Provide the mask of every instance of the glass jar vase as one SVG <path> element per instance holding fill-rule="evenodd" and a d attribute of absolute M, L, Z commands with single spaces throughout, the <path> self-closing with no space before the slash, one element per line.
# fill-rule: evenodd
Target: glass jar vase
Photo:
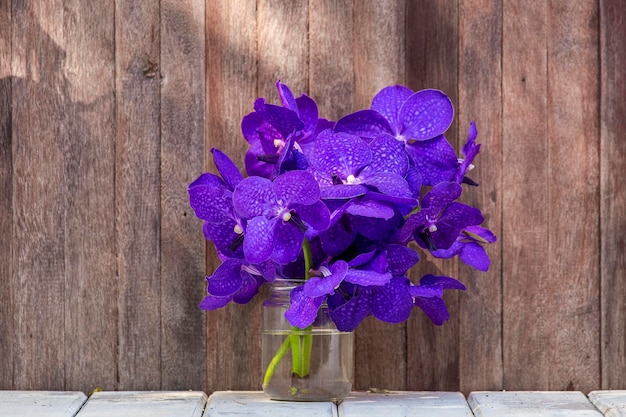
<path fill-rule="evenodd" d="M 312 325 L 304 329 L 291 326 L 283 315 L 289 306 L 291 289 L 303 284 L 304 280 L 276 280 L 271 285 L 269 297 L 263 304 L 262 329 L 262 346 L 263 390 L 271 399 L 295 401 L 335 401 L 343 399 L 350 393 L 352 386 L 354 362 L 353 357 L 353 332 L 340 332 L 329 317 L 326 303 L 322 304 L 318 311 L 317 317 Z"/>

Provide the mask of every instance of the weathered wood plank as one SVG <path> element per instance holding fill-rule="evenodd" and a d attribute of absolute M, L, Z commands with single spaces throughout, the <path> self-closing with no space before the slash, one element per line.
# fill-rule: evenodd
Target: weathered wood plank
<path fill-rule="evenodd" d="M 337 417 L 337 410 L 335 405 L 331 402 L 304 402 L 272 401 L 264 394 L 260 392 L 214 392 L 209 398 L 203 417 L 215 417 L 239 415 L 256 415 L 261 416 L 284 417 L 309 416 L 312 417 Z"/>
<path fill-rule="evenodd" d="M 13 81 L 11 63 L 12 65 L 12 16 L 11 11 L 12 1 L 5 1 L 0 4 L 0 236 L 8 237 L 0 240 L 0 259 L 4 259 L 0 264 L 0 281 L 4 284 L 0 285 L 0 299 L 5 301 L 0 303 L 0 334 L 4 335 L 0 340 L 0 367 L 0 389 L 11 389 L 13 385 L 13 343 L 15 335 L 13 329 L 14 323 L 13 278 L 12 265 L 13 261 L 11 253 L 13 244 L 12 233 L 13 212 L 12 207 L 13 191 L 12 130 L 12 85 Z"/>
<path fill-rule="evenodd" d="M 334 120 L 354 110 L 353 101 L 354 87 L 354 45 L 353 2 L 346 0 L 337 1 L 329 0 L 310 0 L 309 5 L 309 91 L 312 98 L 316 100 L 320 112 L 320 116 L 330 120 Z"/>
<path fill-rule="evenodd" d="M 65 53 L 62 49 L 63 39 L 63 5 L 55 0 L 46 3 L 14 2 L 12 12 L 12 68 L 14 79 L 12 86 L 12 117 L 13 179 L 12 290 L 15 302 L 13 313 L 15 318 L 14 359 L 14 389 L 31 389 L 44 387 L 55 390 L 64 388 L 65 374 L 64 306 L 65 302 L 65 225 L 66 199 L 64 151 L 67 135 L 67 116 L 68 86 L 63 74 Z"/>
<path fill-rule="evenodd" d="M 161 389 L 204 389 L 206 381 L 206 326 L 205 315 L 197 306 L 205 288 L 204 276 L 206 265 L 205 246 L 200 228 L 189 206 L 186 189 L 189 183 L 202 172 L 205 164 L 205 30 L 204 26 L 205 6 L 202 0 L 168 0 L 161 3 L 161 167 L 161 238 Z"/>
<path fill-rule="evenodd" d="M 15 417 L 30 417 L 34 416 L 51 417 L 74 417 L 78 412 L 87 399 L 86 395 L 81 392 L 64 392 L 42 391 L 0 391 L 0 415 Z"/>
<path fill-rule="evenodd" d="M 600 145 L 601 152 L 600 169 L 600 211 L 599 224 L 601 240 L 600 257 L 602 319 L 601 324 L 601 355 L 602 359 L 601 380 L 603 389 L 626 387 L 626 332 L 624 324 L 626 320 L 626 254 L 626 165 L 626 141 L 623 136 L 626 131 L 626 43 L 626 0 L 601 0 L 600 5 L 600 56 L 601 60 Z"/>
<path fill-rule="evenodd" d="M 589 393 L 588 398 L 605 416 L 616 417 L 626 417 L 626 390 L 619 391 L 593 391 Z"/>
<path fill-rule="evenodd" d="M 558 309 L 561 305 L 551 304 L 550 289 L 555 278 L 549 274 L 547 241 L 550 233 L 546 204 L 543 197 L 548 195 L 549 189 L 547 119 L 547 27 L 547 9 L 544 3 L 505 2 L 503 6 L 502 73 L 502 147 L 503 169 L 501 187 L 503 191 L 502 227 L 503 321 L 503 359 L 504 389 L 548 389 L 550 375 L 542 370 L 549 368 L 552 359 L 548 356 L 554 342 L 550 340 L 555 326 L 561 325 L 544 309 L 552 307 Z M 540 200 L 542 204 L 530 204 Z"/>
<path fill-rule="evenodd" d="M 253 110 L 253 102 L 257 96 L 256 1 L 233 1 L 207 2 L 206 7 L 207 107 L 207 127 L 205 147 L 207 155 L 211 147 L 216 147 L 229 154 L 242 170 L 247 143 L 241 135 L 240 124 L 242 117 Z M 207 313 L 207 392 L 228 389 L 261 389 L 260 321 L 261 297 L 256 297 L 254 301 L 244 306 L 232 304 L 221 310 Z M 220 263 L 210 247 L 206 273 L 210 276 Z M 214 170 L 212 162 L 205 167 Z M 212 161 L 208 155 L 205 160 Z"/>
<path fill-rule="evenodd" d="M 487 0 L 464 0 L 459 3 L 459 100 L 458 104 L 459 136 L 459 148 L 465 142 L 469 125 L 472 120 L 476 121 L 478 133 L 478 143 L 482 144 L 480 153 L 474 161 L 475 169 L 468 175 L 481 185 L 476 188 L 465 186 L 464 202 L 480 209 L 485 217 L 485 226 L 495 233 L 500 242 L 485 247 L 492 263 L 488 272 L 480 272 L 459 262 L 459 277 L 467 285 L 467 292 L 460 294 L 459 329 L 459 361 L 460 389 L 467 393 L 475 388 L 490 389 L 502 389 L 503 380 L 502 359 L 502 285 L 501 272 L 502 254 L 501 250 L 502 234 L 502 202 L 504 191 L 501 186 L 503 167 L 502 148 L 502 2 Z"/>
<path fill-rule="evenodd" d="M 573 3 L 566 0 L 550 2 L 548 10 L 547 33 L 547 95 L 548 180 L 548 194 L 542 197 L 548 211 L 548 234 L 545 246 L 549 281 L 544 289 L 547 297 L 533 318 L 544 321 L 544 328 L 550 332 L 544 339 L 548 344 L 546 362 L 537 370 L 546 376 L 549 385 L 541 389 L 589 391 L 600 386 L 600 299 L 599 295 L 600 277 L 598 223 L 589 219 L 599 219 L 599 104 L 598 7 L 596 2 Z M 542 347 L 531 342 L 528 350 L 534 353 Z"/>
<path fill-rule="evenodd" d="M 405 84 L 405 1 L 390 2 L 368 1 L 355 2 L 353 6 L 353 32 L 354 56 L 354 106 L 351 111 L 369 108 L 373 97 L 380 90 L 388 85 Z M 406 389 L 407 381 L 407 361 L 406 324 L 391 325 L 370 317 L 361 324 L 355 333 L 356 352 L 355 389 L 377 388 L 386 389 Z"/>
<path fill-rule="evenodd" d="M 457 109 L 459 104 L 458 99 L 458 1 L 448 1 L 422 2 L 407 2 L 406 33 L 407 49 L 406 53 L 407 85 L 415 91 L 427 88 L 434 88 L 446 92 Z M 450 320 L 440 327 L 434 326 L 424 314 L 416 311 L 407 323 L 407 390 L 459 390 L 459 323 L 460 317 L 458 292 L 448 291 L 444 297 L 450 313 Z M 421 259 L 418 265 L 411 270 L 410 277 L 413 282 L 418 282 L 421 277 L 428 273 L 458 277 L 458 263 L 456 259 L 440 260 L 434 258 L 425 251 L 420 250 Z M 454 148 L 458 149 L 457 123 L 455 119 L 445 136 Z"/>
<path fill-rule="evenodd" d="M 160 202 L 160 42 L 159 1 L 138 2 L 121 0 L 116 2 L 116 135 L 116 191 L 118 251 L 118 300 L 119 346 L 118 369 L 120 390 L 145 389 L 159 389 L 161 384 L 161 332 L 160 323 L 161 305 Z"/>
<path fill-rule="evenodd" d="M 115 291 L 116 281 L 115 202 L 112 197 L 115 193 L 115 75 L 114 4 L 109 2 L 90 4 L 77 0 L 64 2 L 63 9 L 64 40 L 62 47 L 65 58 L 59 72 L 64 78 L 64 93 L 67 98 L 65 109 L 67 140 L 64 147 L 65 267 L 65 304 L 64 308 L 65 342 L 65 390 L 90 390 L 97 386 L 112 389 L 116 387 L 117 338 L 116 295 Z"/>
<path fill-rule="evenodd" d="M 399 417 L 427 417 L 431 416 L 444 417 L 474 417 L 463 395 L 457 392 L 440 392 L 430 391 L 428 392 L 392 392 L 385 394 L 353 393 L 338 406 L 338 417 L 376 416 Z"/>
<path fill-rule="evenodd" d="M 520 417 L 602 417 L 602 415 L 581 392 L 566 391 L 540 392 L 533 391 L 513 392 L 472 392 L 468 398 L 469 406 L 476 417 L 498 417 L 503 416 Z"/>
<path fill-rule="evenodd" d="M 93 394 L 78 414 L 81 417 L 98 417 L 105 416 L 110 417 L 141 416 L 160 417 L 201 417 L 206 404 L 207 398 L 206 394 L 197 391 L 149 392 L 98 392 Z"/>
<path fill-rule="evenodd" d="M 299 0 L 287 2 L 276 0 L 262 0 L 257 3 L 258 34 L 258 76 L 257 80 L 259 97 L 266 97 L 271 103 L 279 103 L 275 86 L 276 81 L 279 80 L 289 86 L 296 98 L 303 92 L 307 92 L 309 79 L 308 72 L 308 60 L 309 56 L 308 39 L 308 0 Z"/>

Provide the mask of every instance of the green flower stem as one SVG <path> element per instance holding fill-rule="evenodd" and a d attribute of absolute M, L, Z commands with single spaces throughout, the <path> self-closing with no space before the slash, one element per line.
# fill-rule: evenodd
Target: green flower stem
<path fill-rule="evenodd" d="M 291 326 L 291 333 L 282 344 L 272 359 L 266 370 L 263 381 L 264 386 L 268 385 L 274 373 L 276 368 L 285 355 L 289 348 L 291 348 L 292 356 L 292 373 L 300 378 L 308 376 L 310 369 L 310 364 L 313 340 L 312 334 L 310 334 L 311 326 L 309 326 L 304 330 L 294 326 Z M 304 277 L 307 281 L 310 277 L 310 271 L 312 263 L 312 254 L 308 240 L 304 239 L 302 246 L 303 250 L 305 265 Z M 303 330 L 307 334 L 302 334 Z"/>
<path fill-rule="evenodd" d="M 286 353 L 291 343 L 291 337 L 287 337 L 281 345 L 279 349 L 272 359 L 266 370 L 263 381 L 263 386 L 267 386 L 269 383 L 274 373 L 276 368 Z"/>

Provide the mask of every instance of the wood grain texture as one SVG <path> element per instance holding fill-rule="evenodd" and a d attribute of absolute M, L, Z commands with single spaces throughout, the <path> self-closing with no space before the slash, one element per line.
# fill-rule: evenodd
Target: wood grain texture
<path fill-rule="evenodd" d="M 626 332 L 623 327 L 626 322 L 626 252 L 626 172 L 626 141 L 623 136 L 626 131 L 626 56 L 626 2 L 622 0 L 607 1 L 600 1 L 600 46 L 601 70 L 600 159 L 600 246 L 602 325 L 601 353 L 602 361 L 602 388 L 626 388 Z"/>
<path fill-rule="evenodd" d="M 383 3 L 375 1 L 354 2 L 353 14 L 354 26 L 353 31 L 354 55 L 354 106 L 353 111 L 370 107 L 372 99 L 379 90 L 388 85 L 405 84 L 405 31 L 405 3 L 401 1 L 390 3 Z M 356 389 L 376 388 L 383 389 L 406 389 L 407 345 L 406 324 L 391 325 L 370 317 L 361 324 L 355 333 Z"/>
<path fill-rule="evenodd" d="M 460 262 L 459 275 L 468 290 L 460 295 L 459 360 L 460 389 L 467 394 L 472 388 L 502 390 L 503 377 L 502 364 L 502 282 L 501 278 L 502 206 L 503 191 L 501 184 L 503 170 L 502 145 L 502 2 L 487 0 L 468 0 L 459 2 L 459 94 L 458 111 L 460 148 L 466 139 L 468 127 L 472 120 L 476 121 L 481 152 L 474 161 L 475 169 L 470 172 L 469 177 L 480 184 L 477 188 L 465 186 L 464 202 L 481 209 L 485 218 L 484 225 L 497 235 L 499 241 L 486 247 L 491 263 L 488 273 L 480 272 Z"/>
<path fill-rule="evenodd" d="M 186 188 L 203 170 L 205 163 L 205 48 L 204 1 L 193 0 L 181 1 L 161 1 L 161 4 L 161 184 L 161 389 L 176 390 L 202 390 L 206 381 L 206 367 L 200 365 L 206 361 L 206 328 L 205 315 L 197 306 L 205 287 L 203 278 L 206 266 L 205 245 L 193 212 L 190 208 Z"/>
<path fill-rule="evenodd" d="M 353 62 L 354 58 L 353 25 L 353 2 L 346 0 L 335 1 L 331 0 L 309 0 L 309 91 L 311 96 L 317 103 L 321 117 L 334 120 L 354 110 L 354 73 Z"/>
<path fill-rule="evenodd" d="M 540 371 L 549 366 L 550 337 L 553 331 L 551 315 L 544 315 L 543 309 L 550 304 L 549 289 L 553 283 L 547 265 L 548 213 L 545 204 L 528 204 L 540 197 L 543 202 L 549 191 L 547 148 L 547 49 L 547 8 L 545 4 L 505 3 L 503 7 L 502 104 L 503 124 L 502 142 L 503 164 L 502 190 L 503 194 L 502 235 L 503 301 L 503 357 L 504 389 L 526 389 L 532 387 L 548 387 L 550 375 Z"/>
<path fill-rule="evenodd" d="M 551 299 L 544 313 L 553 312 L 550 322 L 552 329 L 550 340 L 548 389 L 589 391 L 601 385 L 598 371 L 600 367 L 600 303 L 599 299 L 600 281 L 600 238 L 598 234 L 599 204 L 599 152 L 600 144 L 599 106 L 598 5 L 593 2 L 572 3 L 563 0 L 550 3 L 548 19 L 548 84 L 547 92 L 548 115 L 547 120 L 549 193 L 546 197 L 549 210 L 547 252 L 546 258 L 551 285 L 547 293 Z"/>
<path fill-rule="evenodd" d="M 625 138 L 626 126 L 626 38 L 626 0 L 602 0 L 600 4 L 600 49 L 601 67 L 600 82 L 601 86 L 600 143 L 600 212 L 601 260 L 601 302 L 602 308 L 601 349 L 602 365 L 601 374 L 602 388 L 608 389 L 626 388 L 626 333 L 625 329 L 626 317 L 626 229 L 626 142 Z"/>
<path fill-rule="evenodd" d="M 422 3 L 408 2 L 406 21 L 407 41 L 406 61 L 407 71 L 407 86 L 416 91 L 427 88 L 434 88 L 444 91 L 451 99 L 456 109 L 458 108 L 458 1 L 436 1 Z M 447 291 L 444 297 L 451 317 L 443 326 L 435 326 L 421 311 L 415 311 L 407 323 L 407 390 L 459 390 L 459 294 L 454 291 Z M 436 259 L 427 252 L 420 249 L 421 261 L 409 272 L 409 276 L 415 284 L 424 274 L 431 274 L 458 277 L 458 263 L 456 259 Z M 456 119 L 446 133 L 446 137 L 455 149 L 459 150 L 459 142 Z M 467 281 L 461 277 L 461 281 Z"/>
<path fill-rule="evenodd" d="M 104 2 L 92 5 L 79 1 L 64 2 L 63 12 L 65 60 L 62 73 L 66 81 L 64 94 L 67 98 L 65 109 L 67 136 L 64 148 L 65 272 L 65 356 L 73 359 L 65 361 L 65 389 L 79 390 L 89 387 L 116 388 L 117 345 L 116 292 L 110 290 L 116 287 L 115 201 L 112 197 L 115 193 L 115 73 L 114 4 Z"/>
<path fill-rule="evenodd" d="M 256 1 L 233 1 L 208 2 L 206 12 L 207 109 L 206 118 L 207 127 L 205 147 L 207 151 L 212 147 L 216 147 L 227 153 L 243 170 L 243 159 L 247 145 L 241 134 L 240 125 L 242 117 L 253 110 L 253 104 L 257 94 L 257 48 Z M 244 306 L 232 304 L 223 309 L 207 313 L 207 380 L 205 389 L 208 393 L 218 390 L 232 389 L 236 390 L 247 389 L 259 390 L 261 386 L 260 325 L 261 297 L 257 297 L 254 301 Z M 219 263 L 214 251 L 210 247 L 207 264 L 207 274 L 211 275 Z M 206 167 L 214 171 L 213 163 Z"/>
<path fill-rule="evenodd" d="M 161 278 L 161 264 L 160 239 L 161 235 L 160 190 L 160 85 L 161 79 L 160 56 L 160 16 L 159 1 L 140 2 L 120 0 L 116 2 L 116 164 L 116 184 L 118 272 L 118 320 L 119 326 L 118 345 L 118 390 L 159 389 L 161 385 Z"/>
<path fill-rule="evenodd" d="M 308 0 L 296 0 L 288 2 L 277 0 L 260 0 L 257 4 L 258 81 L 257 81 L 259 97 L 265 97 L 270 103 L 279 103 L 275 82 L 279 80 L 289 86 L 296 98 L 303 92 L 308 92 L 308 61 L 309 57 L 308 38 Z"/>
<path fill-rule="evenodd" d="M 12 201 L 13 194 L 12 129 L 12 47 L 12 25 L 11 0 L 0 3 L 0 236 L 7 237 L 0 239 L 0 266 L 0 301 L 0 335 L 0 353 L 0 389 L 11 389 L 13 385 L 13 343 L 15 336 L 13 329 L 14 325 L 14 305 L 13 290 L 12 253 L 13 208 Z"/>
<path fill-rule="evenodd" d="M 51 1 L 44 4 L 15 2 L 12 12 L 12 68 L 15 81 L 12 85 L 13 125 L 13 179 L 12 290 L 15 302 L 13 313 L 15 321 L 14 358 L 14 389 L 32 389 L 36 387 L 51 389 L 63 389 L 65 378 L 64 366 L 65 362 L 64 316 L 65 292 L 65 214 L 66 210 L 64 148 L 67 142 L 67 117 L 66 113 L 68 97 L 67 82 L 63 75 L 65 53 L 62 49 L 63 39 L 63 6 L 58 2 Z"/>
<path fill-rule="evenodd" d="M 598 373 L 599 365 L 598 338 L 599 314 L 598 295 L 599 279 L 597 223 L 588 221 L 589 216 L 597 218 L 598 185 L 597 60 L 594 45 L 597 41 L 597 11 L 591 2 L 575 6 L 566 2 L 556 2 L 544 8 L 506 4 L 504 10 L 503 68 L 504 108 L 503 158 L 507 162 L 502 189 L 506 190 L 503 210 L 504 325 L 504 357 L 505 389 L 589 389 L 599 383 Z"/>

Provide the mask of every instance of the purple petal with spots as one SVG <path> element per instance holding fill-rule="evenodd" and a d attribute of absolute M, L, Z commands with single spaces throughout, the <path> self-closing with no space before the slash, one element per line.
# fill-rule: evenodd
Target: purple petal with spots
<path fill-rule="evenodd" d="M 257 216 L 267 215 L 267 210 L 277 206 L 276 197 L 272 187 L 272 182 L 266 178 L 258 177 L 248 177 L 239 183 L 234 192 L 233 197 L 234 207 L 241 216 L 247 219 Z"/>
<path fill-rule="evenodd" d="M 348 265 L 351 267 L 357 267 L 365 264 L 371 261 L 377 253 L 377 249 L 373 249 L 373 250 L 361 253 L 360 253 L 351 260 L 349 261 Z"/>
<path fill-rule="evenodd" d="M 245 304 L 249 302 L 258 292 L 259 287 L 265 282 L 260 278 L 255 277 L 244 271 L 242 271 L 242 285 L 240 289 L 237 293 L 233 295 L 233 301 L 238 304 Z"/>
<path fill-rule="evenodd" d="M 208 284 L 208 292 L 213 295 L 222 297 L 231 296 L 239 290 L 242 284 L 242 278 L 240 274 L 242 264 L 239 260 L 227 260 L 217 267 L 212 276 L 207 278 Z"/>
<path fill-rule="evenodd" d="M 352 268 L 347 271 L 344 280 L 351 283 L 363 286 L 378 286 L 387 284 L 392 278 L 391 273 L 381 273 L 374 271 L 368 270 L 352 269 Z"/>
<path fill-rule="evenodd" d="M 444 289 L 451 289 L 466 290 L 466 287 L 459 281 L 451 277 L 443 276 L 436 276 L 432 274 L 427 274 L 422 277 L 419 281 L 420 285 L 440 285 Z"/>
<path fill-rule="evenodd" d="M 323 249 L 330 256 L 337 256 L 347 249 L 352 243 L 356 237 L 356 233 L 353 229 L 348 218 L 344 216 L 341 220 L 335 223 L 326 230 L 320 233 L 320 238 Z"/>
<path fill-rule="evenodd" d="M 194 211 L 196 216 L 201 219 L 213 223 L 220 223 L 226 221 L 230 218 L 230 214 L 233 205 L 233 201 L 230 193 L 223 188 L 217 188 L 213 186 L 201 185 L 195 185 L 188 189 L 190 205 Z"/>
<path fill-rule="evenodd" d="M 269 220 L 262 216 L 251 218 L 247 224 L 243 246 L 245 257 L 248 262 L 254 264 L 258 264 L 267 260 L 271 257 L 274 247 L 274 227 L 278 220 L 275 219 Z"/>
<path fill-rule="evenodd" d="M 407 182 L 402 176 L 392 173 L 379 172 L 367 177 L 366 184 L 375 187 L 381 193 L 395 197 L 406 198 L 412 198 L 413 194 Z"/>
<path fill-rule="evenodd" d="M 199 305 L 199 308 L 203 310 L 213 310 L 225 307 L 231 300 L 231 297 L 219 297 L 213 296 L 209 294 L 203 299 Z"/>
<path fill-rule="evenodd" d="M 371 310 L 370 306 L 371 298 L 369 290 L 362 290 L 361 292 L 346 301 L 343 297 L 337 294 L 328 298 L 329 314 L 339 331 L 350 332 L 354 330 L 360 323 L 364 319 L 369 315 Z"/>
<path fill-rule="evenodd" d="M 362 170 L 360 175 L 381 172 L 393 173 L 403 177 L 405 176 L 408 168 L 409 162 L 408 156 L 403 142 L 399 141 L 387 134 L 382 134 L 372 141 L 369 145 L 372 155 L 372 160 L 370 164 Z"/>
<path fill-rule="evenodd" d="M 317 231 L 322 231 L 328 229 L 330 222 L 330 213 L 327 207 L 322 202 L 318 200 L 314 204 L 304 205 L 295 204 L 291 206 L 304 222 Z"/>
<path fill-rule="evenodd" d="M 372 299 L 371 306 L 372 314 L 379 320 L 390 323 L 397 323 L 402 322 L 408 319 L 413 307 L 413 300 L 410 294 L 405 280 L 400 278 L 394 278 L 387 284 L 382 287 L 376 287 L 372 288 Z"/>
<path fill-rule="evenodd" d="M 482 213 L 476 208 L 457 202 L 451 202 L 446 208 L 441 217 L 441 220 L 445 222 L 446 224 L 454 227 L 463 228 L 467 226 L 475 226 L 481 224 L 484 220 Z"/>
<path fill-rule="evenodd" d="M 410 165 L 407 170 L 407 174 L 406 174 L 405 178 L 413 194 L 413 198 L 419 198 L 421 193 L 421 189 L 423 180 L 422 181 L 422 176 L 414 165 Z"/>
<path fill-rule="evenodd" d="M 436 325 L 441 325 L 449 319 L 449 314 L 447 308 L 443 299 L 435 297 L 429 298 L 420 298 L 418 297 L 414 299 L 414 303 L 417 307 L 421 308 L 430 320 Z"/>
<path fill-rule="evenodd" d="M 387 204 L 380 202 L 372 200 L 365 200 L 367 201 L 355 202 L 346 208 L 346 212 L 353 215 L 360 216 L 369 217 L 373 217 L 388 220 L 394 216 L 394 209 Z"/>
<path fill-rule="evenodd" d="M 488 271 L 490 264 L 490 260 L 484 248 L 478 244 L 473 242 L 471 243 L 467 243 L 460 249 L 459 253 L 459 257 L 464 263 L 473 267 L 478 270 L 483 271 Z"/>
<path fill-rule="evenodd" d="M 344 261 L 336 261 L 330 268 L 331 275 L 324 277 L 311 277 L 304 285 L 304 294 L 309 297 L 318 297 L 330 294 L 334 294 L 335 290 L 343 280 L 348 269 L 348 264 Z"/>
<path fill-rule="evenodd" d="M 460 197 L 463 188 L 458 184 L 453 182 L 446 182 L 444 183 L 440 183 L 434 186 L 424 197 L 422 201 L 422 207 L 427 208 L 433 208 L 436 213 L 440 211 L 453 201 Z"/>
<path fill-rule="evenodd" d="M 288 86 L 277 80 L 276 85 L 282 105 L 287 108 L 297 113 L 298 108 L 294 96 Z"/>
<path fill-rule="evenodd" d="M 407 271 L 419 261 L 419 254 L 410 248 L 405 246 L 394 244 L 390 244 L 385 247 L 387 254 L 387 261 L 389 265 L 389 271 L 395 276 L 401 276 L 405 275 Z"/>
<path fill-rule="evenodd" d="M 312 174 L 306 171 L 301 171 L 289 171 L 276 177 L 273 183 L 273 190 L 277 197 L 284 200 L 286 204 L 298 204 L 309 205 L 314 203 L 319 200 L 320 196 L 319 187 Z"/>
<path fill-rule="evenodd" d="M 330 199 L 339 200 L 348 199 L 364 195 L 368 192 L 368 188 L 366 186 L 358 184 L 340 184 L 326 187 L 320 189 L 320 199 Z"/>
<path fill-rule="evenodd" d="M 314 100 L 304 94 L 296 99 L 300 119 L 303 121 L 304 125 L 303 132 L 308 135 L 312 134 L 314 133 L 318 123 L 318 109 L 316 104 Z"/>
<path fill-rule="evenodd" d="M 383 133 L 393 134 L 394 132 L 385 117 L 379 113 L 373 110 L 362 110 L 342 117 L 337 121 L 333 129 L 336 132 L 343 132 L 369 139 L 373 139 Z"/>
<path fill-rule="evenodd" d="M 434 185 L 441 182 L 453 181 L 457 171 L 458 163 L 458 159 L 454 150 L 443 135 L 430 140 L 406 145 L 406 151 L 412 159 L 414 164 L 422 176 L 423 185 Z"/>
<path fill-rule="evenodd" d="M 300 286 L 293 289 L 290 294 L 290 305 L 284 315 L 285 317 L 291 325 L 303 329 L 312 324 L 315 320 L 318 310 L 324 299 L 324 297 L 318 297 L 314 298 L 308 297 L 303 293 L 303 286 Z"/>
<path fill-rule="evenodd" d="M 377 251 L 377 255 L 369 262 L 361 268 L 364 270 L 372 271 L 381 274 L 391 273 L 387 259 L 386 252 L 384 251 Z"/>
<path fill-rule="evenodd" d="M 416 92 L 405 101 L 400 110 L 398 115 L 399 125 L 403 129 L 399 133 L 404 136 L 407 140 L 414 139 L 420 141 L 431 139 L 444 133 L 449 127 L 453 121 L 454 113 L 452 102 L 444 93 L 438 90 L 427 89 Z"/>
<path fill-rule="evenodd" d="M 189 189 L 196 186 L 208 186 L 216 188 L 220 188 L 224 187 L 224 183 L 222 179 L 221 179 L 216 175 L 209 173 L 204 173 L 201 175 L 189 185 Z"/>
<path fill-rule="evenodd" d="M 314 145 L 313 151 L 310 156 L 310 162 L 319 174 L 327 178 L 332 178 L 333 174 L 345 181 L 349 175 L 356 175 L 358 171 L 371 162 L 372 158 L 371 152 L 366 142 L 357 136 L 345 133 L 334 133 L 330 130 L 325 130 L 319 134 Z"/>
<path fill-rule="evenodd" d="M 376 111 L 382 115 L 389 123 L 394 132 L 399 133 L 400 129 L 400 125 L 398 124 L 400 110 L 405 101 L 415 93 L 412 90 L 406 87 L 398 85 L 383 88 L 373 99 L 371 109 Z"/>
<path fill-rule="evenodd" d="M 302 122 L 294 111 L 284 107 L 271 104 L 265 104 L 258 106 L 255 104 L 258 112 L 262 113 L 264 117 L 272 127 L 274 127 L 284 139 L 295 131 L 301 130 L 304 126 Z"/>
<path fill-rule="evenodd" d="M 403 217 L 397 214 L 395 216 L 388 220 L 358 216 L 353 217 L 352 222 L 353 228 L 367 238 L 373 240 L 385 240 L 391 237 L 400 227 L 400 225 L 403 221 Z"/>
<path fill-rule="evenodd" d="M 302 243 L 304 239 L 304 234 L 295 226 L 290 223 L 285 222 L 281 220 L 277 220 L 274 230 L 274 244 L 273 251 L 270 258 L 279 264 L 288 264 L 296 259 L 301 250 Z"/>
<path fill-rule="evenodd" d="M 211 151 L 213 158 L 215 164 L 221 176 L 228 185 L 230 190 L 233 191 L 236 186 L 239 182 L 243 180 L 243 176 L 237 167 L 229 157 L 223 152 L 216 148 L 212 148 Z"/>
<path fill-rule="evenodd" d="M 246 169 L 246 173 L 250 176 L 258 176 L 266 178 L 270 178 L 275 170 L 275 165 L 270 163 L 265 162 L 258 159 L 258 156 L 265 153 L 262 148 L 260 142 L 254 142 L 256 143 L 251 143 L 249 148 L 245 155 L 244 162 Z"/>
<path fill-rule="evenodd" d="M 203 226 L 203 231 L 206 239 L 212 241 L 219 253 L 230 258 L 243 258 L 243 246 L 239 245 L 233 252 L 231 246 L 236 239 L 240 236 L 233 231 L 237 223 L 233 220 L 229 220 L 221 223 L 213 223 L 205 222 Z"/>
<path fill-rule="evenodd" d="M 409 292 L 412 297 L 416 297 L 429 298 L 436 297 L 441 298 L 443 295 L 443 290 L 442 286 L 438 285 L 420 285 L 416 286 L 409 286 Z"/>
<path fill-rule="evenodd" d="M 446 249 L 450 247 L 456 240 L 460 233 L 462 229 L 456 227 L 450 226 L 442 222 L 438 222 L 436 225 L 437 229 L 435 233 L 431 233 L 432 240 L 434 245 L 436 249 Z M 427 247 L 427 245 L 423 245 L 423 247 Z"/>

